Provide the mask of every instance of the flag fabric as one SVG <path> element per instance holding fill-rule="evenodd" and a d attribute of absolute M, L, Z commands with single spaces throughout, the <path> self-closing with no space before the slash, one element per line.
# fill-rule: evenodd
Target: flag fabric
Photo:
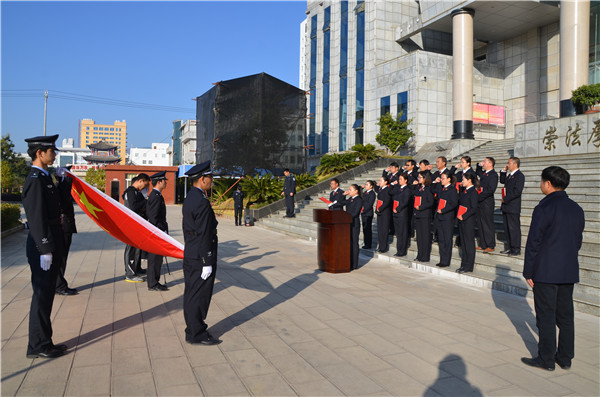
<path fill-rule="evenodd" d="M 71 194 L 79 206 L 95 223 L 112 236 L 126 244 L 135 247 L 153 254 L 183 259 L 183 244 L 159 229 L 125 206 L 79 178 L 70 172 L 66 174 L 73 179 Z"/>

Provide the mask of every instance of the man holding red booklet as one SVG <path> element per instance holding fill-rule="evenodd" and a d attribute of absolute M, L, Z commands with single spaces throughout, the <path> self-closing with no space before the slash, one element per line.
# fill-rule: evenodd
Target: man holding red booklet
<path fill-rule="evenodd" d="M 439 200 L 436 209 L 436 223 L 440 258 L 440 262 L 435 266 L 442 267 L 449 267 L 452 254 L 452 243 L 455 215 L 459 200 L 457 191 L 454 187 L 455 179 L 448 169 L 440 175 L 440 182 L 433 185 L 432 191 L 437 194 Z"/>
<path fill-rule="evenodd" d="M 494 169 L 495 161 L 493 157 L 486 157 L 477 167 L 476 173 L 479 178 L 480 187 L 478 191 L 478 199 L 479 205 L 478 212 L 479 244 L 477 248 L 487 253 L 494 252 L 496 243 L 495 238 L 495 228 L 493 219 L 495 204 L 494 196 L 498 183 L 498 175 Z"/>

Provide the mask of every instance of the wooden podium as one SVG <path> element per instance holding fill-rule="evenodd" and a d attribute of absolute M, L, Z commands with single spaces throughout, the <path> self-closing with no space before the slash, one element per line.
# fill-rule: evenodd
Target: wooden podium
<path fill-rule="evenodd" d="M 337 273 L 350 272 L 350 228 L 352 223 L 352 219 L 351 215 L 344 211 L 332 211 L 324 209 L 313 209 L 313 221 L 319 222 L 318 233 L 318 260 L 319 270 L 332 273 Z"/>

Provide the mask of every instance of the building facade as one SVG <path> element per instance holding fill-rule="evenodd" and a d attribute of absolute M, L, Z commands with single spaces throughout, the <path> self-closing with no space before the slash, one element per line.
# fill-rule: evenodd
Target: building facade
<path fill-rule="evenodd" d="M 82 119 L 80 122 L 80 147 L 85 149 L 88 145 L 99 142 L 102 140 L 106 142 L 117 146 L 117 154 L 120 158 L 120 163 L 125 165 L 126 159 L 127 133 L 127 124 L 125 120 L 121 121 L 115 121 L 114 124 L 96 124 L 94 120 L 90 119 Z"/>
<path fill-rule="evenodd" d="M 175 197 L 177 177 L 177 167 L 142 166 L 124 165 L 110 165 L 105 167 L 106 176 L 105 179 L 105 192 L 115 200 L 123 203 L 122 193 L 131 185 L 132 179 L 141 173 L 145 173 L 150 176 L 161 171 L 166 171 L 166 176 L 168 180 L 167 187 L 163 190 L 162 194 L 165 200 L 165 204 L 170 205 L 175 203 Z M 145 188 L 142 193 L 147 197 L 153 186 L 150 184 L 147 191 Z"/>
<path fill-rule="evenodd" d="M 181 164 L 195 164 L 196 160 L 196 120 L 188 120 L 181 124 L 180 131 L 181 153 Z"/>
<path fill-rule="evenodd" d="M 74 138 L 66 138 L 62 140 L 62 145 L 58 148 L 59 150 L 56 154 L 55 165 L 57 166 L 64 167 L 76 165 L 80 166 L 84 166 L 88 164 L 88 163 L 85 159 L 86 156 L 90 156 L 92 153 L 89 148 L 78 148 L 74 147 Z"/>
<path fill-rule="evenodd" d="M 130 148 L 129 160 L 131 164 L 141 166 L 145 165 L 162 166 L 170 166 L 170 157 L 169 152 L 171 151 L 169 143 L 152 143 L 152 147 L 148 148 Z"/>
<path fill-rule="evenodd" d="M 402 111 L 405 118 L 412 119 L 410 126 L 415 135 L 408 144 L 412 152 L 419 150 L 424 144 L 455 139 L 489 140 L 514 137 L 515 124 L 560 117 L 574 112 L 570 99 L 570 91 L 584 84 L 598 82 L 598 28 L 589 21 L 598 16 L 598 3 L 587 0 L 552 2 L 524 1 L 443 1 L 435 0 L 335 1 L 321 0 L 307 2 L 303 71 L 307 90 L 309 121 L 307 131 L 310 164 L 314 167 L 322 154 L 347 150 L 357 143 L 376 143 L 379 117 L 389 111 L 393 116 Z"/>
<path fill-rule="evenodd" d="M 181 149 L 181 130 L 182 120 L 178 119 L 178 120 L 173 121 L 173 128 L 171 150 L 170 154 L 171 158 L 171 163 L 176 166 L 183 164 L 182 160 Z"/>

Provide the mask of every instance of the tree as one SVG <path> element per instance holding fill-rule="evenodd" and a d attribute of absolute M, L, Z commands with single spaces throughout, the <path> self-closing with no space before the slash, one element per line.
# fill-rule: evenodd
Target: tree
<path fill-rule="evenodd" d="M 399 112 L 395 121 L 389 112 L 384 115 L 382 115 L 377 123 L 380 128 L 380 132 L 376 137 L 376 141 L 383 146 L 386 147 L 387 152 L 392 155 L 396 154 L 414 134 L 407 126 L 412 122 L 412 118 L 405 121 L 401 120 L 402 116 L 402 112 Z"/>
<path fill-rule="evenodd" d="M 283 189 L 283 183 L 278 180 L 271 174 L 265 174 L 267 175 L 260 176 L 248 177 L 241 181 L 242 187 L 248 198 L 248 203 L 252 202 L 259 203 L 267 203 L 275 201 L 281 198 L 281 192 Z"/>
<path fill-rule="evenodd" d="M 11 192 L 18 189 L 23 185 L 29 169 L 25 160 L 25 159 L 17 155 L 14 151 L 14 145 L 11 140 L 9 133 L 1 138 L 0 144 L 1 150 L 2 172 L 2 190 L 7 190 Z"/>
<path fill-rule="evenodd" d="M 317 168 L 317 174 L 320 175 L 337 174 L 352 168 L 357 165 L 356 159 L 356 155 L 353 153 L 334 153 L 330 154 L 327 154 L 322 157 L 320 161 L 320 164 Z"/>
<path fill-rule="evenodd" d="M 363 162 L 374 160 L 380 157 L 382 152 L 381 150 L 376 149 L 374 145 L 370 144 L 363 145 L 361 144 L 356 144 L 350 149 L 362 163 Z"/>
<path fill-rule="evenodd" d="M 85 181 L 98 189 L 103 192 L 105 191 L 105 178 L 106 180 L 105 170 L 100 168 L 96 170 L 91 168 L 86 171 Z"/>

